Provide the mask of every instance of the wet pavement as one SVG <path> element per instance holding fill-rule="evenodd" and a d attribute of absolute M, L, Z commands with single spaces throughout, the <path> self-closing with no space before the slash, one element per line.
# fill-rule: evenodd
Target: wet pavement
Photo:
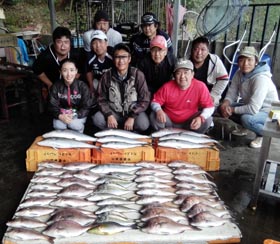
<path fill-rule="evenodd" d="M 276 240 L 280 240 L 280 233 L 279 229 L 280 223 L 280 199 L 261 195 L 259 197 L 257 210 L 253 211 L 247 208 L 250 200 L 259 153 L 259 149 L 251 149 L 247 145 L 251 138 L 228 138 L 226 130 L 222 133 L 225 140 L 221 142 L 223 146 L 220 150 L 221 163 L 219 171 L 211 172 L 214 181 L 218 186 L 218 193 L 222 200 L 226 203 L 242 233 L 241 244 L 262 244 L 263 240 L 268 238 Z M 0 122 L 0 185 L 0 240 L 6 231 L 6 222 L 11 219 L 32 177 L 32 173 L 26 172 L 25 163 L 26 151 L 36 137 L 52 129 L 50 117 L 45 114 L 38 114 L 36 104 L 29 109 L 25 106 L 17 107 L 10 109 L 11 115 L 11 120 L 5 123 Z M 273 139 L 269 159 L 279 161 L 279 150 L 280 142 Z M 219 139 L 221 135 L 220 131 L 211 131 Z M 84 133 L 88 134 L 92 131 L 89 126 Z"/>

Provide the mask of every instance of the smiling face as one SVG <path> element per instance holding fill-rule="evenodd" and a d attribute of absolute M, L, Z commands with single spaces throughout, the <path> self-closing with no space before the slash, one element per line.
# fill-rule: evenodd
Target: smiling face
<path fill-rule="evenodd" d="M 68 86 L 72 84 L 76 76 L 78 71 L 74 63 L 69 61 L 67 61 L 62 65 L 61 70 L 61 74 L 66 85 Z"/>
<path fill-rule="evenodd" d="M 131 59 L 131 55 L 126 50 L 122 49 L 118 50 L 116 50 L 114 54 L 114 60 L 113 58 L 114 64 L 117 70 L 121 75 L 125 75 L 127 72 Z"/>
<path fill-rule="evenodd" d="M 151 57 L 153 61 L 157 64 L 160 64 L 164 59 L 167 54 L 167 48 L 162 49 L 158 47 L 154 47 L 150 50 L 151 52 Z"/>
<path fill-rule="evenodd" d="M 98 39 L 94 39 L 91 44 L 93 51 L 95 52 L 97 56 L 101 56 L 105 55 L 107 51 L 107 47 L 108 45 L 107 41 Z"/>
<path fill-rule="evenodd" d="M 252 57 L 240 56 L 238 59 L 238 65 L 242 73 L 246 74 L 249 73 L 254 70 L 255 66 L 257 65 L 257 61 L 255 57 L 253 55 Z"/>
<path fill-rule="evenodd" d="M 157 24 L 153 23 L 152 24 L 148 24 L 142 25 L 142 30 L 145 35 L 151 40 L 152 39 L 156 36 L 157 32 Z"/>
<path fill-rule="evenodd" d="M 180 68 L 175 71 L 175 79 L 177 84 L 180 88 L 182 90 L 186 90 L 191 84 L 192 80 L 194 76 L 194 72 L 192 70 L 184 68 Z"/>
<path fill-rule="evenodd" d="M 193 64 L 194 62 L 195 67 L 200 67 L 204 62 L 209 53 L 209 50 L 206 44 L 204 43 L 197 43 L 192 50 L 191 56 L 192 58 Z"/>

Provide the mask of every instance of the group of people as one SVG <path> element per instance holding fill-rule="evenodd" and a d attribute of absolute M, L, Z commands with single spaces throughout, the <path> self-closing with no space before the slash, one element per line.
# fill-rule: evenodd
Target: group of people
<path fill-rule="evenodd" d="M 210 48 L 209 40 L 205 37 L 199 37 L 193 40 L 189 59 L 185 58 L 176 59 L 173 51 L 171 39 L 160 27 L 160 23 L 155 14 L 148 12 L 141 17 L 141 32 L 133 36 L 128 44 L 123 44 L 121 34 L 110 27 L 109 18 L 106 12 L 100 10 L 95 13 L 92 29 L 83 34 L 84 50 L 82 57 L 71 46 L 71 32 L 66 27 L 57 27 L 53 32 L 53 43 L 43 52 L 39 56 L 33 65 L 34 72 L 49 90 L 49 110 L 54 118 L 52 126 L 56 129 L 64 129 L 69 128 L 83 133 L 86 120 L 89 114 L 94 126 L 101 130 L 109 128 L 120 128 L 141 133 L 145 133 L 148 129 L 157 130 L 170 127 L 186 129 L 205 134 L 213 123 L 212 116 L 215 111 L 223 117 L 233 119 L 256 133 L 257 137 L 249 145 L 256 148 L 261 146 L 262 130 L 265 121 L 272 101 L 278 100 L 277 91 L 272 79 L 268 64 L 259 61 L 257 50 L 253 47 L 246 47 L 239 53 L 238 62 L 239 69 L 234 76 L 230 85 L 227 71 L 219 57 L 209 52 Z M 236 135 L 244 134 L 244 131 L 236 131 Z M 227 87 L 228 91 L 224 94 Z"/>

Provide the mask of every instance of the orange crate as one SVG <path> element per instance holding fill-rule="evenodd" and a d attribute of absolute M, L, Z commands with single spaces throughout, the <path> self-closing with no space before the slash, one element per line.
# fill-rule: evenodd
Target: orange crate
<path fill-rule="evenodd" d="M 35 140 L 28 150 L 26 152 L 26 167 L 27 171 L 36 171 L 37 169 L 37 164 L 44 161 L 55 161 L 63 163 L 80 162 L 91 162 L 91 149 L 89 148 L 67 149 L 54 149 L 49 147 L 45 147 L 37 145 L 37 142 L 42 140 L 43 138 L 40 136 L 35 139 Z"/>
<path fill-rule="evenodd" d="M 170 161 L 177 160 L 183 160 L 188 162 L 197 164 L 198 165 L 207 171 L 214 171 L 219 170 L 220 166 L 220 162 L 219 151 L 218 149 L 211 149 L 207 148 L 199 149 L 176 149 L 164 147 L 157 147 L 155 150 L 155 160 L 156 162 L 165 163 L 169 163 Z"/>
<path fill-rule="evenodd" d="M 154 161 L 155 160 L 153 147 L 149 146 L 141 146 L 143 147 L 139 147 L 127 149 L 114 149 L 106 148 L 96 149 L 92 149 L 92 162 L 95 163 L 99 164 L 110 163 L 135 163 L 144 160 L 150 161 Z"/>

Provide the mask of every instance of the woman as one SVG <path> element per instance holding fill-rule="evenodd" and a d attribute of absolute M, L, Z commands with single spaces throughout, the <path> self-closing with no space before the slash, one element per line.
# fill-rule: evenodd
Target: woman
<path fill-rule="evenodd" d="M 234 120 L 238 119 L 241 124 L 245 129 L 237 130 L 233 131 L 232 133 L 239 136 L 246 135 L 246 128 L 256 133 L 256 138 L 250 143 L 250 147 L 255 148 L 260 148 L 262 144 L 262 131 L 273 101 L 278 101 L 278 96 L 276 87 L 271 78 L 270 68 L 266 62 L 258 62 L 259 60 L 258 54 L 256 50 L 253 46 L 247 46 L 242 49 L 238 58 L 238 63 L 239 69 L 234 76 L 225 98 L 220 107 L 221 116 Z"/>
<path fill-rule="evenodd" d="M 71 129 L 83 133 L 84 129 L 84 125 L 86 121 L 88 114 L 92 104 L 92 100 L 90 96 L 90 92 L 88 87 L 85 82 L 75 79 L 78 71 L 77 66 L 74 60 L 66 59 L 61 62 L 60 71 L 62 79 L 57 82 L 53 84 L 50 90 L 50 104 L 49 109 L 54 118 L 53 121 L 53 125 L 54 129 Z"/>

